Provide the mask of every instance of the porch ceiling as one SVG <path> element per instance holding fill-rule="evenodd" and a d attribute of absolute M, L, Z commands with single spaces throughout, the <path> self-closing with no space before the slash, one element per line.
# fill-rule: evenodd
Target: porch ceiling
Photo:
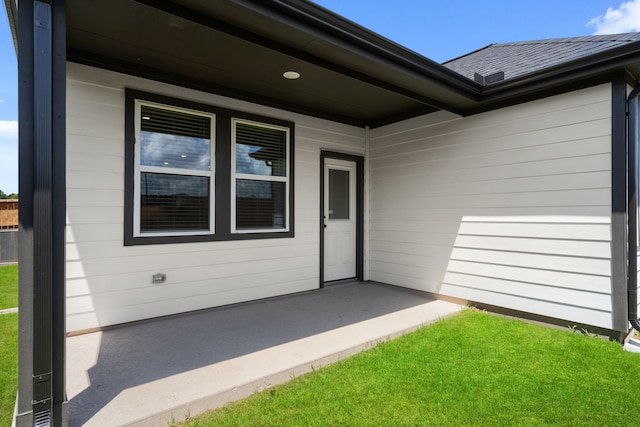
<path fill-rule="evenodd" d="M 277 0 L 266 2 L 255 0 L 67 0 L 67 44 L 69 60 L 328 119 L 360 126 L 377 126 L 442 109 L 466 115 L 527 101 L 536 97 L 570 90 L 586 82 L 591 84 L 609 80 L 623 71 L 640 77 L 640 42 L 631 43 L 484 86 L 308 1 L 302 0 Z M 303 77 L 293 81 L 284 79 L 282 73 L 290 70 L 298 71 Z"/>
<path fill-rule="evenodd" d="M 373 126 L 444 108 L 455 112 L 476 105 L 481 86 L 464 77 L 308 2 L 197 1 L 67 0 L 67 47 L 70 60 L 152 78 L 352 124 Z M 297 80 L 285 80 L 281 74 L 290 70 L 298 71 L 302 77 Z"/>

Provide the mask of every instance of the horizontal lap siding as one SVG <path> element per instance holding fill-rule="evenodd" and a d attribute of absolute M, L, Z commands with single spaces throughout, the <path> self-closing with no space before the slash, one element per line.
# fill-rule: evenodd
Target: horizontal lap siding
<path fill-rule="evenodd" d="M 303 291 L 317 288 L 319 281 L 319 163 L 321 149 L 364 154 L 364 133 L 362 129 L 167 85 L 68 63 L 67 114 L 67 225 L 66 236 L 67 330 L 75 331 Z M 146 91 L 295 122 L 295 238 L 132 246 L 123 246 L 124 220 L 124 87 Z M 151 278 L 155 272 L 164 272 L 168 278 L 164 284 L 152 285 Z"/>
<path fill-rule="evenodd" d="M 372 130 L 370 168 L 370 276 L 374 280 L 590 325 L 611 328 L 611 89 L 609 84 L 591 88 L 465 118 L 441 112 Z"/>

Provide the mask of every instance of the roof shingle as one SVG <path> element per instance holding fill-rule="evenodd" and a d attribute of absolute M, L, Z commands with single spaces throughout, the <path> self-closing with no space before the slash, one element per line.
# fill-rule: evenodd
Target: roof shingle
<path fill-rule="evenodd" d="M 473 73 L 478 73 L 484 76 L 490 75 L 501 71 L 505 73 L 505 80 L 571 61 L 631 43 L 640 41 L 640 32 L 632 33 L 549 39 L 530 41 L 492 44 L 478 50 L 443 63 L 443 65 L 471 79 L 475 78 Z"/>

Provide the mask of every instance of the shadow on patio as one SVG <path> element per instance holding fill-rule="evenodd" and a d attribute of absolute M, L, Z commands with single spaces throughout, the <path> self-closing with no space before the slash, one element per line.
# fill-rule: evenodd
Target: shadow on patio
<path fill-rule="evenodd" d="M 461 309 L 457 305 L 432 299 L 417 292 L 369 282 L 331 286 L 321 290 L 133 324 L 104 331 L 67 338 L 67 387 L 69 402 L 69 425 L 166 425 L 170 419 L 183 420 L 186 414 L 194 415 L 219 406 L 353 354 L 377 343 L 454 313 Z"/>

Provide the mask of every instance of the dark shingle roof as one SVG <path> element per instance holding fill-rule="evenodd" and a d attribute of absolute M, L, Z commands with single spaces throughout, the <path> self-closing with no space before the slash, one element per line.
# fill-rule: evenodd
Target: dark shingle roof
<path fill-rule="evenodd" d="M 503 71 L 505 80 L 588 56 L 630 43 L 640 41 L 640 32 L 632 33 L 549 39 L 530 41 L 492 44 L 463 56 L 447 61 L 443 65 L 473 80 L 475 72 L 485 76 Z"/>

